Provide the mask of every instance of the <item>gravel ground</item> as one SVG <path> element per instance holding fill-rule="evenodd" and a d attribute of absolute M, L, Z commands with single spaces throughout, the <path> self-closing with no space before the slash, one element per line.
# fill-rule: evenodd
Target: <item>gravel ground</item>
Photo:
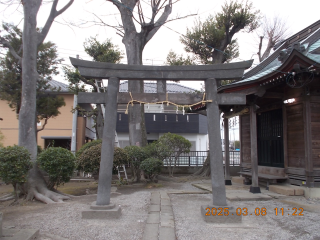
<path fill-rule="evenodd" d="M 64 203 L 47 205 L 37 202 L 27 203 L 21 206 L 2 207 L 1 211 L 4 212 L 3 228 L 13 227 L 19 229 L 30 228 L 40 229 L 40 239 L 45 240 L 73 239 L 126 240 L 135 240 L 141 239 L 146 222 L 151 192 L 167 190 L 172 192 L 181 190 L 194 192 L 199 190 L 191 185 L 192 182 L 162 182 L 163 187 L 147 189 L 143 186 L 132 188 L 128 187 L 119 189 L 117 193 L 112 194 L 111 202 L 121 205 L 122 215 L 120 219 L 104 220 L 81 220 L 81 210 L 87 210 L 92 202 L 96 200 L 96 195 L 86 195 L 78 197 Z M 320 240 L 319 224 L 320 220 L 320 213 L 304 211 L 302 216 L 292 216 L 292 206 L 287 204 L 283 203 L 284 198 L 258 202 L 238 201 L 230 203 L 236 208 L 248 208 L 248 216 L 243 216 L 242 224 L 213 224 L 205 223 L 200 214 L 200 206 L 211 203 L 211 194 L 170 194 L 171 201 L 173 208 L 177 240 L 228 239 L 307 239 Z M 320 201 L 315 199 L 308 200 L 302 197 L 289 197 L 288 200 L 312 206 L 320 206 Z M 255 208 L 266 208 L 267 214 L 263 216 L 254 216 Z M 276 216 L 274 208 L 285 208 L 284 216 L 280 213 Z M 235 185 L 230 191 L 239 191 Z"/>
<path fill-rule="evenodd" d="M 81 219 L 81 211 L 88 210 L 91 203 L 96 200 L 96 195 L 86 195 L 64 203 L 45 205 L 33 204 L 26 206 L 15 206 L 5 210 L 4 213 L 3 227 L 13 226 L 19 229 L 40 229 L 41 236 L 37 239 L 60 239 L 57 237 L 48 237 L 48 234 L 52 236 L 58 236 L 72 240 L 89 239 L 108 239 L 121 240 L 130 239 L 137 240 L 142 238 L 142 236 L 147 216 L 148 207 L 150 200 L 150 192 L 143 192 L 139 191 L 128 195 L 120 195 L 112 194 L 111 202 L 121 205 L 122 211 L 122 215 L 120 219 L 102 220 L 91 220 Z"/>
<path fill-rule="evenodd" d="M 319 221 L 320 223 L 320 214 L 318 213 L 303 211 L 303 216 L 294 216 L 293 206 L 282 202 L 283 198 L 266 201 L 240 201 L 230 202 L 230 205 L 243 211 L 247 209 L 248 215 L 242 217 L 242 224 L 214 224 L 204 222 L 200 213 L 200 205 L 212 204 L 212 199 L 211 194 L 195 194 L 185 195 L 171 194 L 170 196 L 173 207 L 177 240 L 184 240 L 231 239 L 229 240 L 241 239 L 305 239 L 320 240 Z M 289 197 L 290 201 L 294 200 L 295 202 L 303 204 L 320 205 L 320 201 L 315 199 L 313 200 L 307 200 L 301 197 Z M 258 216 L 255 215 L 255 208 L 266 208 L 266 214 Z M 280 208 L 284 208 L 284 214 L 282 215 Z M 278 214 L 275 213 L 275 208 L 278 208 Z M 298 206 L 297 214 L 300 213 Z"/>

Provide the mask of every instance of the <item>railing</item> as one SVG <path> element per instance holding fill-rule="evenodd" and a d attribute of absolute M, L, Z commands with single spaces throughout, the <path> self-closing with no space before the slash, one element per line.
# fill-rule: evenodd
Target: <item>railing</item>
<path fill-rule="evenodd" d="M 191 151 L 188 153 L 184 153 L 180 155 L 177 161 L 176 166 L 202 166 L 206 159 L 208 155 L 208 151 Z M 240 164 L 240 151 L 231 151 L 230 149 L 229 153 L 230 157 L 230 166 L 239 166 Z M 225 165 L 225 153 L 223 150 L 223 162 Z M 168 166 L 168 161 L 164 160 L 164 166 Z"/>

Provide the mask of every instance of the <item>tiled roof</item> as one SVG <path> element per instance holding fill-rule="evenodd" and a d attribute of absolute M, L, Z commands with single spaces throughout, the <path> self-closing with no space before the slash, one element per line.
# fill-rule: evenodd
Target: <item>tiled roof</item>
<path fill-rule="evenodd" d="M 167 92 L 170 93 L 184 93 L 193 92 L 197 90 L 175 83 L 167 82 Z M 157 91 L 157 86 L 156 82 L 144 82 L 144 92 L 147 93 L 156 93 Z M 120 84 L 119 92 L 128 92 L 128 81 L 125 81 Z"/>
<path fill-rule="evenodd" d="M 317 63 L 320 63 L 320 56 L 319 52 L 320 44 L 320 30 L 319 26 L 320 21 L 315 23 L 296 34 L 284 41 L 282 43 L 271 55 L 255 67 L 249 71 L 245 73 L 243 79 L 239 81 L 229 84 L 224 87 L 232 86 L 249 82 L 254 81 L 273 72 L 277 71 L 277 69 L 281 67 L 282 63 L 278 59 L 280 51 L 285 49 L 290 46 L 288 43 L 289 41 L 293 43 L 293 39 L 295 39 L 299 36 L 306 31 L 311 29 L 311 27 L 314 27 L 314 31 L 308 35 L 304 34 L 303 37 L 299 38 L 300 41 L 296 41 L 305 46 L 305 51 L 301 53 L 310 59 L 311 59 Z M 319 28 L 315 28 L 316 25 Z"/>
<path fill-rule="evenodd" d="M 69 92 L 68 85 L 61 82 L 59 82 L 55 80 L 51 80 L 47 83 L 52 87 L 57 88 L 57 91 L 60 87 L 60 92 Z"/>

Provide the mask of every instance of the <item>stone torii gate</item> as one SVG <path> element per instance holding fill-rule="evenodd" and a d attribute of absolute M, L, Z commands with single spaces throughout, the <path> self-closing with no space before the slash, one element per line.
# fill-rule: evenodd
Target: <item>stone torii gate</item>
<path fill-rule="evenodd" d="M 114 207 L 110 203 L 111 185 L 114 145 L 114 135 L 116 128 L 117 104 L 127 104 L 132 99 L 129 93 L 119 93 L 119 86 L 120 80 L 198 80 L 205 81 L 205 86 L 207 105 L 207 111 L 209 143 L 212 189 L 212 205 L 202 206 L 202 213 L 206 221 L 215 222 L 233 222 L 236 220 L 229 218 L 232 216 L 230 211 L 229 216 L 218 217 L 206 214 L 208 208 L 227 208 L 225 185 L 223 167 L 223 161 L 220 130 L 220 120 L 219 105 L 228 105 L 233 104 L 242 105 L 246 104 L 246 98 L 245 94 L 217 94 L 217 81 L 224 80 L 232 80 L 241 79 L 245 70 L 251 66 L 253 61 L 248 61 L 225 64 L 204 65 L 196 66 L 154 66 L 130 65 L 85 61 L 74 58 L 70 58 L 72 65 L 79 69 L 81 76 L 97 79 L 108 79 L 108 89 L 106 93 L 79 93 L 78 99 L 78 103 L 87 103 L 106 104 L 105 111 L 105 122 L 103 132 L 99 177 L 98 190 L 96 205 L 91 209 L 106 209 Z M 180 105 L 190 105 L 202 100 L 203 94 L 195 94 L 137 93 L 132 93 L 132 97 L 136 100 L 144 102 L 153 102 L 170 101 Z M 233 215 L 234 217 L 241 221 L 241 216 Z"/>

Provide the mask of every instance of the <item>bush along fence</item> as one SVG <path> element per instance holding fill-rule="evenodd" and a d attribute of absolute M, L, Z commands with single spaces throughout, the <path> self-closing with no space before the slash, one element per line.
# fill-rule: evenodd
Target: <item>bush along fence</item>
<path fill-rule="evenodd" d="M 188 153 L 182 153 L 179 157 L 177 161 L 176 166 L 202 166 L 206 159 L 209 151 L 191 151 Z M 240 151 L 235 151 L 229 150 L 230 158 L 230 166 L 239 166 L 240 164 Z M 223 159 L 225 159 L 225 153 L 223 150 Z M 166 166 L 167 161 L 164 161 L 164 166 Z M 223 163 L 225 164 L 224 160 Z"/>

